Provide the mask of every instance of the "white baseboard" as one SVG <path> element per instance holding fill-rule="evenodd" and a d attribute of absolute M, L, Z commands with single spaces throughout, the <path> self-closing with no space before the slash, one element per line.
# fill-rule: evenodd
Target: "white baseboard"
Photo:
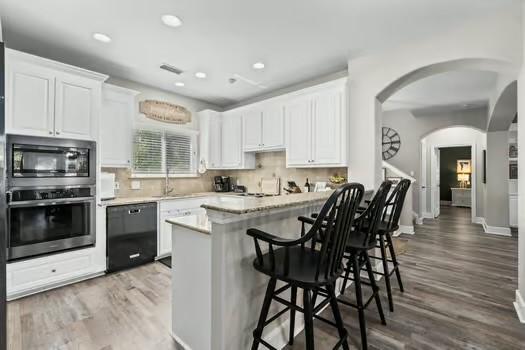
<path fill-rule="evenodd" d="M 415 230 L 413 225 L 399 225 L 399 229 L 394 233 L 395 238 L 396 237 L 402 234 L 408 234 L 412 235 L 415 234 Z"/>
<path fill-rule="evenodd" d="M 509 237 L 511 237 L 511 231 L 509 227 L 505 227 L 491 226 L 487 225 L 486 221 L 483 217 L 482 225 L 485 233 L 502 236 Z"/>
<path fill-rule="evenodd" d="M 432 214 L 434 213 L 427 212 L 423 212 L 422 214 L 422 218 L 425 219 L 435 219 L 434 215 Z"/>
<path fill-rule="evenodd" d="M 472 221 L 473 223 L 477 224 L 484 225 L 485 221 L 486 220 L 482 217 L 474 217 Z"/>
<path fill-rule="evenodd" d="M 525 323 L 525 303 L 519 291 L 520 290 L 516 290 L 516 301 L 513 303 L 517 313 L 519 319 L 521 323 Z"/>

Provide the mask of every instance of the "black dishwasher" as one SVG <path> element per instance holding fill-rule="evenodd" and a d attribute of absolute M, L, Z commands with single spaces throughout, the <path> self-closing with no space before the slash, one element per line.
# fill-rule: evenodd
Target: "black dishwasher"
<path fill-rule="evenodd" d="M 107 208 L 107 272 L 112 272 L 136 266 L 153 261 L 157 253 L 157 203 L 145 203 L 140 204 L 113 206 Z"/>

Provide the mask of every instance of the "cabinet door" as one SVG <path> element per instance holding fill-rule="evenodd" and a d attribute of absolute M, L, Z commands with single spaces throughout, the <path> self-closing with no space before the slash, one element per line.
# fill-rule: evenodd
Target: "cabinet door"
<path fill-rule="evenodd" d="M 130 165 L 131 153 L 132 125 L 131 127 L 134 109 L 134 97 L 122 96 L 115 96 L 112 94 L 103 99 L 102 114 L 100 132 L 100 137 L 101 165 L 111 167 L 126 167 Z"/>
<path fill-rule="evenodd" d="M 222 117 L 219 115 L 215 115 L 210 117 L 209 122 L 209 145 L 208 143 L 209 151 L 208 149 L 209 155 L 208 166 L 210 169 L 219 168 L 221 167 L 221 138 L 222 140 L 221 121 Z"/>
<path fill-rule="evenodd" d="M 268 150 L 273 149 L 282 149 L 285 147 L 284 132 L 284 105 L 280 104 L 274 104 L 268 105 L 264 108 L 262 116 L 262 140 L 263 148 Z"/>
<path fill-rule="evenodd" d="M 172 250 L 172 229 L 173 225 L 170 224 L 165 221 L 168 217 L 175 217 L 179 216 L 178 211 L 174 211 L 170 213 L 162 213 L 158 240 L 159 244 L 158 251 L 158 256 L 162 256 L 170 254 Z"/>
<path fill-rule="evenodd" d="M 223 168 L 236 168 L 241 167 L 242 163 L 242 122 L 241 116 L 237 114 L 224 114 L 222 120 L 222 147 L 221 164 Z"/>
<path fill-rule="evenodd" d="M 243 115 L 243 147 L 244 151 L 254 151 L 262 149 L 262 141 L 261 137 L 262 133 L 261 126 L 262 128 L 261 113 L 259 110 L 254 110 L 252 111 L 246 111 Z"/>
<path fill-rule="evenodd" d="M 312 142 L 311 123 L 312 115 L 311 100 L 308 98 L 300 98 L 289 102 L 285 107 L 286 114 L 287 148 L 287 166 L 306 166 L 311 164 L 311 146 Z"/>
<path fill-rule="evenodd" d="M 53 71 L 26 63 L 21 63 L 11 62 L 8 60 L 6 65 L 7 73 L 6 105 L 7 109 L 6 124 L 7 132 L 19 134 L 39 136 L 50 136 L 54 134 L 54 112 L 55 90 L 55 76 Z"/>
<path fill-rule="evenodd" d="M 62 73 L 56 78 L 55 121 L 55 134 L 61 137 L 83 139 L 93 139 L 96 137 L 95 133 L 100 107 L 100 96 L 101 84 L 97 82 L 77 76 Z"/>
<path fill-rule="evenodd" d="M 343 92 L 339 89 L 326 91 L 316 94 L 313 98 L 313 111 L 312 134 L 313 134 L 312 141 L 313 164 L 318 165 L 325 165 L 338 164 L 342 163 L 341 127 Z"/>

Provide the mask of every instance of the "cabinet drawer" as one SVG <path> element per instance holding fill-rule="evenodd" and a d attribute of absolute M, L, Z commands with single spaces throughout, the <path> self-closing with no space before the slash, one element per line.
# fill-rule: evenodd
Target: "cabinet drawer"
<path fill-rule="evenodd" d="M 23 266 L 17 266 L 17 263 L 8 265 L 7 272 L 7 285 L 8 293 L 12 292 L 41 287 L 51 283 L 60 282 L 67 279 L 77 277 L 89 271 L 92 266 L 92 253 L 86 253 L 84 254 L 71 257 L 58 259 L 54 261 L 35 263 L 31 261 L 19 263 Z"/>

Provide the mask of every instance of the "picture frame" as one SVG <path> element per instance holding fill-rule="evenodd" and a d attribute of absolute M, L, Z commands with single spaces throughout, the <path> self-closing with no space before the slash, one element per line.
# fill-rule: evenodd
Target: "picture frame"
<path fill-rule="evenodd" d="M 472 173 L 471 162 L 471 160 L 469 159 L 467 160 L 457 160 L 457 171 L 456 171 L 458 174 L 463 173 Z"/>

